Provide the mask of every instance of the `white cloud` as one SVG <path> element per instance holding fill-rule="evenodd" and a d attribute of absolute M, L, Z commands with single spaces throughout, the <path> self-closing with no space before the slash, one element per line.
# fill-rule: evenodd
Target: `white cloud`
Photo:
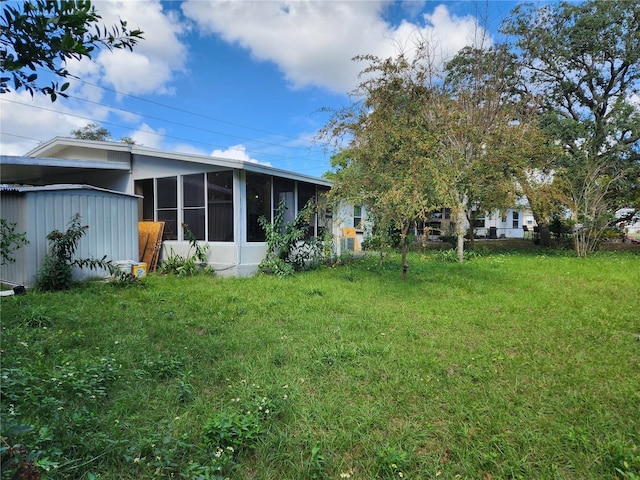
<path fill-rule="evenodd" d="M 412 16 L 418 15 L 426 5 L 426 0 L 402 0 L 401 3 L 402 10 L 406 12 Z"/>
<path fill-rule="evenodd" d="M 169 147 L 168 148 L 172 151 L 187 154 L 200 155 L 207 156 L 207 151 L 190 144 L 184 144 L 178 143 L 180 144 L 175 144 Z"/>
<path fill-rule="evenodd" d="M 163 10 L 162 4 L 157 0 L 120 1 L 116 0 L 99 0 L 93 3 L 106 26 L 119 25 L 120 19 L 126 20 L 128 29 L 142 29 L 144 39 L 139 41 L 134 47 L 133 51 L 122 49 L 110 51 L 104 48 L 91 60 L 84 59 L 79 62 L 74 62 L 69 65 L 70 71 L 80 77 L 96 83 L 103 83 L 122 93 L 131 94 L 172 93 L 171 82 L 175 73 L 185 69 L 187 57 L 187 48 L 180 40 L 180 36 L 186 32 L 187 26 L 177 18 L 176 12 Z"/>
<path fill-rule="evenodd" d="M 129 136 L 138 144 L 146 147 L 159 149 L 164 148 L 163 143 L 165 132 L 164 128 L 155 130 L 145 123 L 143 123 L 137 130 Z"/>
<path fill-rule="evenodd" d="M 110 109 L 99 104 L 104 100 L 105 90 L 94 85 L 107 86 L 120 92 L 133 94 L 172 93 L 171 83 L 176 72 L 184 71 L 187 59 L 187 48 L 180 40 L 180 36 L 187 31 L 186 24 L 178 19 L 175 11 L 164 10 L 159 0 L 100 0 L 93 2 L 105 26 L 119 25 L 119 18 L 126 20 L 129 28 L 144 30 L 144 39 L 135 46 L 133 53 L 127 50 L 97 51 L 93 59 L 72 60 L 67 63 L 68 70 L 74 75 L 88 82 L 78 81 L 71 77 L 66 80 L 72 85 L 66 93 L 89 101 L 84 102 L 71 98 L 60 98 L 53 104 L 47 96 L 37 93 L 33 97 L 25 91 L 5 93 L 0 98 L 0 123 L 2 134 L 0 138 L 0 152 L 7 155 L 21 155 L 36 147 L 39 142 L 47 141 L 56 136 L 69 136 L 71 131 L 91 123 L 100 123 L 109 130 L 115 129 L 108 121 L 115 118 L 114 123 L 136 124 L 139 120 L 138 115 Z M 162 139 L 147 125 L 143 124 L 132 136 L 135 140 L 148 146 L 159 146 Z M 57 79 L 59 84 L 65 83 L 63 79 Z M 43 81 L 50 76 L 42 74 Z"/>
<path fill-rule="evenodd" d="M 69 136 L 71 131 L 82 127 L 93 121 L 100 121 L 106 117 L 107 111 L 104 107 L 98 106 L 85 108 L 80 112 L 74 103 L 61 99 L 52 104 L 48 96 L 36 93 L 33 97 L 26 91 L 3 93 L 0 100 L 0 122 L 2 134 L 0 138 L 0 150 L 3 155 L 22 155 L 36 147 L 40 143 L 56 136 Z"/>
<path fill-rule="evenodd" d="M 238 160 L 246 162 L 257 163 L 264 165 L 271 166 L 271 163 L 267 162 L 262 162 L 258 160 L 251 158 L 249 154 L 246 151 L 246 147 L 241 144 L 237 144 L 239 145 L 231 146 L 224 150 L 218 149 L 213 150 L 213 151 L 209 156 Z"/>
<path fill-rule="evenodd" d="M 424 15 L 422 24 L 405 22 L 395 26 L 384 21 L 382 14 L 388 2 L 376 1 L 328 2 L 323 0 L 268 2 L 247 2 L 188 0 L 182 4 L 183 13 L 196 23 L 203 33 L 216 34 L 229 43 L 236 43 L 249 50 L 256 59 L 276 63 L 294 88 L 312 85 L 325 87 L 342 94 L 351 90 L 357 85 L 357 75 L 363 66 L 351 60 L 355 55 L 370 54 L 385 57 L 395 54 L 395 45 L 404 45 L 408 37 L 417 33 L 438 43 L 443 56 L 448 56 L 472 41 L 478 28 L 476 18 L 452 16 L 445 5 L 437 6 L 431 14 Z"/>

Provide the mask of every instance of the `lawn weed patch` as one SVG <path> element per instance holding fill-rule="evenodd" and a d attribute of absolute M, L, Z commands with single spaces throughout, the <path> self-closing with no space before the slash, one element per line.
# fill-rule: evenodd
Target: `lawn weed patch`
<path fill-rule="evenodd" d="M 70 291 L 2 297 L 2 437 L 11 445 L 22 443 L 44 478 L 258 478 L 483 478 L 632 479 L 640 475 L 639 444 L 640 393 L 640 319 L 628 299 L 640 297 L 640 257 L 630 252 L 613 252 L 582 259 L 546 253 L 501 252 L 477 256 L 461 264 L 440 261 L 435 251 L 413 252 L 407 281 L 398 281 L 399 256 L 369 257 L 282 278 L 261 275 L 251 278 L 148 276 L 143 284 L 122 288 L 90 282 Z M 30 426 L 17 436 L 20 425 Z"/>

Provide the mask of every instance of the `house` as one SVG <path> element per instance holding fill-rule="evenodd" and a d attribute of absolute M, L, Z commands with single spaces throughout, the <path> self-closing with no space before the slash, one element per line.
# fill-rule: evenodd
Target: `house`
<path fill-rule="evenodd" d="M 473 228 L 474 236 L 478 238 L 496 239 L 501 238 L 524 238 L 528 232 L 533 232 L 537 226 L 532 213 L 526 206 L 523 200 L 516 207 L 502 211 L 496 210 L 492 212 L 478 213 L 473 221 Z M 424 228 L 429 240 L 437 240 L 440 236 L 453 234 L 455 225 L 449 208 L 443 208 L 437 211 L 432 212 L 429 221 L 425 223 Z M 469 229 L 469 223 L 465 221 L 465 230 Z M 422 234 L 422 231 L 415 231 L 416 235 Z"/>
<path fill-rule="evenodd" d="M 497 239 L 498 238 L 524 238 L 528 232 L 532 232 L 538 228 L 531 211 L 523 206 L 499 211 L 487 212 L 483 215 L 478 216 L 473 223 L 474 231 L 474 235 L 479 238 Z"/>
<path fill-rule="evenodd" d="M 164 151 L 122 143 L 56 137 L 33 150 L 24 157 L 3 156 L 1 160 L 0 183 L 16 185 L 47 186 L 75 184 L 87 185 L 113 195 L 117 194 L 136 199 L 136 220 L 165 221 L 162 256 L 173 252 L 184 256 L 190 250 L 182 226 L 186 225 L 199 241 L 208 243 L 207 262 L 217 272 L 223 275 L 249 275 L 256 271 L 266 252 L 265 234 L 257 221 L 262 216 L 271 219 L 279 202 L 284 201 L 287 208 L 284 220 L 292 220 L 309 200 L 317 201 L 321 209 L 311 220 L 309 234 L 313 237 L 322 237 L 327 230 L 333 234 L 336 245 L 341 245 L 342 225 L 334 225 L 332 210 L 322 207 L 324 198 L 332 183 L 324 179 L 286 171 L 260 164 L 232 159 Z M 137 222 L 125 234 L 111 241 L 133 243 L 126 252 L 137 251 Z M 69 218 L 62 214 L 56 224 L 46 227 L 63 229 Z M 34 225 L 31 217 L 24 225 Z M 115 260 L 139 259 L 109 257 Z M 106 216 L 96 222 L 107 221 Z"/>

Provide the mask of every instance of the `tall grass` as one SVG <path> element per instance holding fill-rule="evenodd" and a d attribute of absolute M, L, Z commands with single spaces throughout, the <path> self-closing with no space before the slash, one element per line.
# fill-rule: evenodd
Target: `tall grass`
<path fill-rule="evenodd" d="M 11 439 L 37 451 L 51 478 L 170 478 L 297 479 L 318 478 L 637 479 L 640 474 L 640 256 L 628 252 L 605 253 L 585 260 L 555 254 L 497 253 L 475 258 L 461 265 L 442 261 L 441 253 L 412 254 L 408 280 L 399 282 L 399 259 L 392 255 L 381 264 L 373 257 L 284 278 L 267 277 L 239 278 L 149 276 L 142 286 L 124 287 L 90 282 L 68 292 L 38 293 L 2 299 L 2 403 L 3 437 L 11 424 L 33 424 L 34 431 Z"/>

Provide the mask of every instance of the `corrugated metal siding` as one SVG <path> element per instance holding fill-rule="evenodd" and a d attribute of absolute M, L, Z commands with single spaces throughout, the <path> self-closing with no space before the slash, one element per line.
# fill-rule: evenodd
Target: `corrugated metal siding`
<path fill-rule="evenodd" d="M 91 257 L 102 258 L 105 254 L 109 260 L 138 260 L 137 221 L 137 198 L 105 192 L 78 190 L 66 190 L 64 191 L 42 191 L 25 193 L 23 203 L 8 200 L 21 195 L 2 195 L 3 215 L 5 208 L 9 210 L 24 211 L 24 224 L 30 244 L 23 248 L 20 264 L 16 263 L 12 269 L 3 269 L 2 279 L 14 283 L 33 284 L 38 270 L 49 248 L 45 237 L 53 230 L 65 231 L 73 215 L 80 213 L 82 225 L 89 225 L 86 235 L 81 239 L 76 256 L 83 258 Z M 96 276 L 96 271 L 79 270 L 73 274 L 75 279 L 82 279 Z"/>
<path fill-rule="evenodd" d="M 14 193 L 3 193 L 0 202 L 0 217 L 5 219 L 10 223 L 16 223 L 16 233 L 25 233 L 28 229 L 26 218 L 25 199 L 23 195 Z M 28 250 L 30 246 L 26 245 L 11 253 L 16 262 L 0 266 L 0 279 L 7 281 L 10 279 L 18 279 L 12 283 L 24 283 L 24 279 L 28 278 L 26 272 L 30 269 L 29 265 L 30 259 Z"/>

